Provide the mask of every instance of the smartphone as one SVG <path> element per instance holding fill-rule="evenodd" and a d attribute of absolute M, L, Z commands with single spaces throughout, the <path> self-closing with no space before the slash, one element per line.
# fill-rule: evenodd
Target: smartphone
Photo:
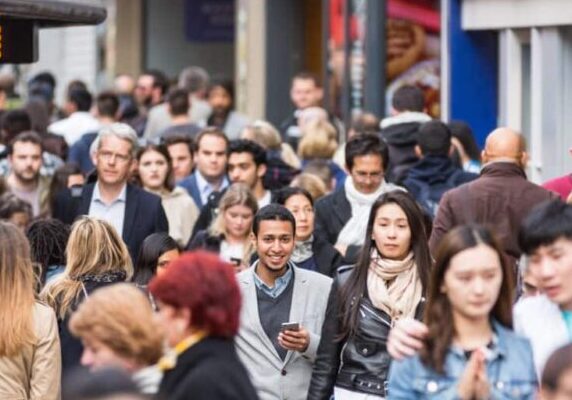
<path fill-rule="evenodd" d="M 297 322 L 286 322 L 281 324 L 281 331 L 291 330 L 296 331 L 298 331 L 300 328 L 300 324 Z"/>

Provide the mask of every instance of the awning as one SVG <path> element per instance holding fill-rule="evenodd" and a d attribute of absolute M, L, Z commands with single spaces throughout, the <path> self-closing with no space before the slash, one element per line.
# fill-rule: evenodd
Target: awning
<path fill-rule="evenodd" d="M 101 23 L 105 20 L 107 13 L 100 0 L 78 0 L 74 1 L 70 0 L 0 0 L 0 18 L 5 17 L 19 19 L 31 20 L 37 22 L 39 27 L 58 27 L 74 25 L 93 25 Z"/>

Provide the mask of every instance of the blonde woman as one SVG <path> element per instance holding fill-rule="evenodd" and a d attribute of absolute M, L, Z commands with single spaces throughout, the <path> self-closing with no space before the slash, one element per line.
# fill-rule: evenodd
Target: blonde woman
<path fill-rule="evenodd" d="M 84 347 L 81 359 L 81 364 L 93 371 L 108 368 L 117 368 L 122 369 L 131 374 L 141 392 L 147 394 L 155 394 L 162 376 L 156 365 L 162 355 L 163 349 L 163 336 L 154 324 L 152 308 L 148 298 L 141 290 L 132 285 L 125 283 L 119 283 L 98 290 L 80 304 L 79 308 L 71 317 L 69 326 L 72 334 L 80 339 Z"/>
<path fill-rule="evenodd" d="M 25 235 L 13 224 L 0 222 L 0 295 L 0 399 L 31 399 L 60 400 L 61 365 L 59 340 L 56 319 L 52 309 L 34 300 L 34 278 L 29 246 Z"/>
<path fill-rule="evenodd" d="M 129 280 L 133 274 L 133 268 L 129 252 L 125 244 L 114 228 L 108 223 L 102 220 L 88 217 L 83 217 L 74 223 L 66 249 L 66 266 L 64 272 L 56 279 L 44 288 L 40 296 L 55 310 L 58 320 L 62 353 L 62 364 L 64 373 L 70 369 L 79 365 L 83 347 L 80 341 L 73 337 L 69 332 L 68 323 L 69 317 L 82 301 L 87 298 L 98 288 L 119 282 Z"/>
<path fill-rule="evenodd" d="M 241 138 L 255 141 L 267 150 L 271 154 L 275 155 L 291 167 L 295 169 L 299 169 L 301 165 L 299 160 L 291 146 L 287 143 L 283 143 L 281 136 L 277 129 L 270 123 L 262 120 L 258 120 L 246 127 L 241 134 Z"/>
<path fill-rule="evenodd" d="M 220 258 L 238 266 L 249 264 L 249 235 L 251 231 L 253 219 L 258 209 L 258 204 L 255 197 L 247 186 L 243 184 L 233 184 L 225 193 L 220 200 L 218 215 L 212 223 L 208 230 L 199 231 L 188 246 L 188 250 L 203 249 L 219 254 Z"/>
<path fill-rule="evenodd" d="M 342 188 L 347 174 L 339 165 L 332 161 L 334 155 L 338 146 L 336 138 L 336 131 L 333 125 L 326 121 L 317 120 L 306 123 L 302 129 L 302 137 L 299 143 L 298 149 L 298 153 L 302 161 L 302 171 L 305 172 L 305 168 L 313 161 L 322 160 L 326 162 L 336 183 L 336 189 Z"/>

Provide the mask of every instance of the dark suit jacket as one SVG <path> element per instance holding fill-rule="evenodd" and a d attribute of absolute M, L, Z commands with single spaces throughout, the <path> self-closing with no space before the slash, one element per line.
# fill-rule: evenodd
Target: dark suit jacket
<path fill-rule="evenodd" d="M 171 400 L 185 400 L 189 399 L 200 400 L 257 400 L 258 397 L 245 368 L 239 359 L 235 349 L 233 340 L 209 337 L 190 347 L 178 357 L 175 368 L 166 371 L 159 388 L 158 399 Z"/>
<path fill-rule="evenodd" d="M 346 196 L 344 187 L 326 196 L 319 199 L 316 203 L 315 207 L 316 211 L 315 216 L 315 234 L 329 242 L 332 246 L 336 244 L 337 238 L 340 232 L 351 217 L 351 206 Z M 342 261 L 347 264 L 354 264 L 357 260 L 358 252 L 362 246 L 349 246 L 346 255 Z"/>
<path fill-rule="evenodd" d="M 196 172 L 189 176 L 178 183 L 178 186 L 183 187 L 189 194 L 192 198 L 200 211 L 204 205 L 201 200 L 200 192 L 197 183 Z"/>
<path fill-rule="evenodd" d="M 129 183 L 127 187 L 125 212 L 122 237 L 128 248 L 132 259 L 135 265 L 141 244 L 146 237 L 153 233 L 160 232 L 168 232 L 168 222 L 159 197 Z M 72 224 L 79 216 L 88 215 L 95 185 L 91 183 L 79 188 L 66 189 L 57 195 L 53 213 L 53 217 L 67 224 Z"/>

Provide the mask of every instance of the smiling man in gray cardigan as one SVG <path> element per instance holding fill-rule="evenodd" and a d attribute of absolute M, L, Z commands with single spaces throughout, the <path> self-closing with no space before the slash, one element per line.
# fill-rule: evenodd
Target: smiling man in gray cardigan
<path fill-rule="evenodd" d="M 255 245 L 259 258 L 250 268 L 240 273 L 237 277 L 241 289 L 243 301 L 241 313 L 241 325 L 236 340 L 238 354 L 246 367 L 261 400 L 300 399 L 306 398 L 319 341 L 332 279 L 323 275 L 298 268 L 289 260 L 294 248 L 295 221 L 293 216 L 285 207 L 275 204 L 271 204 L 261 209 L 254 218 L 252 239 Z M 289 327 L 283 327 L 283 323 L 291 323 Z"/>

